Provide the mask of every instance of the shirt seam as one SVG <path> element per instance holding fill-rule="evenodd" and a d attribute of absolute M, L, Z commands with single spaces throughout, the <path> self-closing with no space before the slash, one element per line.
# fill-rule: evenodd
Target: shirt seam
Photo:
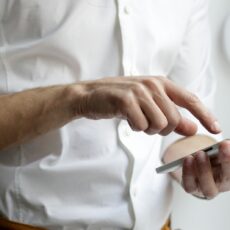
<path fill-rule="evenodd" d="M 2 21 L 0 21 L 0 36 L 2 40 L 3 44 L 2 48 L 1 46 L 0 49 L 0 61 L 2 62 L 3 68 L 5 74 L 6 84 L 6 91 L 9 92 L 9 85 L 8 78 L 7 65 L 5 61 L 6 53 L 6 39 L 2 23 Z"/>
<path fill-rule="evenodd" d="M 14 211 L 14 215 L 17 220 L 21 222 L 23 218 L 22 217 L 22 213 L 20 199 L 20 192 L 21 192 L 19 175 L 20 173 L 20 168 L 22 161 L 21 150 L 21 146 L 18 153 L 17 152 L 14 154 L 19 154 L 19 160 L 20 166 L 15 169 L 14 181 L 15 195 L 15 200 L 16 210 Z M 5 60 L 6 54 L 6 47 L 7 45 L 6 38 L 3 27 L 2 22 L 1 20 L 0 23 L 0 35 L 4 46 L 0 47 L 0 61 L 1 61 L 3 66 L 3 70 L 5 74 L 6 84 L 6 91 L 9 92 L 9 84 L 8 77 L 7 64 Z"/>
<path fill-rule="evenodd" d="M 20 144 L 19 149 L 19 166 L 16 168 L 15 173 L 15 188 L 16 202 L 17 210 L 16 214 L 18 221 L 23 223 L 24 221 L 22 210 L 22 203 L 20 197 L 21 199 L 21 185 L 20 174 L 23 157 L 22 156 L 22 147 Z"/>

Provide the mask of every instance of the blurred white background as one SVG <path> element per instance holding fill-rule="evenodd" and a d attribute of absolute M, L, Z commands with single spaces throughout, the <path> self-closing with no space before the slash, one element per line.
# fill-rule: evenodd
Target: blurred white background
<path fill-rule="evenodd" d="M 174 210 L 172 215 L 173 229 L 192 230 L 230 230 L 230 192 L 220 195 L 212 201 L 205 201 L 199 200 L 188 195 L 178 186 L 174 185 L 175 189 Z M 223 32 L 224 22 L 228 15 L 230 16 L 230 0 L 210 0 L 210 19 L 213 41 L 213 50 L 212 65 L 213 71 L 218 80 L 218 84 L 216 98 L 216 114 L 222 126 L 224 137 L 226 138 L 230 138 L 230 60 L 228 64 L 224 51 L 223 44 Z M 230 36 L 229 38 L 229 45 L 230 43 Z"/>

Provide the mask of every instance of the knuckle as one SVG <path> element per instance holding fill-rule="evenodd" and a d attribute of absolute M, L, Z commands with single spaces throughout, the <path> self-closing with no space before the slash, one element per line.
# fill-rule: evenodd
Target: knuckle
<path fill-rule="evenodd" d="M 171 127 L 173 128 L 171 129 L 175 129 L 178 125 L 180 121 L 181 117 L 180 119 L 180 116 L 174 115 L 170 115 L 172 116 L 168 118 L 168 123 L 170 124 L 167 124 Z"/>
<path fill-rule="evenodd" d="M 141 81 L 143 85 L 144 85 L 149 88 L 153 83 L 153 80 L 150 78 L 143 78 Z"/>
<path fill-rule="evenodd" d="M 165 129 L 168 125 L 168 121 L 165 119 L 161 119 L 156 123 L 155 127 L 156 125 L 156 129 L 161 131 L 161 130 Z"/>
<path fill-rule="evenodd" d="M 167 83 L 171 81 L 166 77 L 162 76 L 158 76 L 157 79 L 162 82 L 165 83 Z"/>
<path fill-rule="evenodd" d="M 189 93 L 187 96 L 187 101 L 191 104 L 195 104 L 199 102 L 200 101 L 199 97 L 195 94 L 193 93 Z"/>
<path fill-rule="evenodd" d="M 135 94 L 139 95 L 144 93 L 145 89 L 145 88 L 143 84 L 139 82 L 136 82 L 132 84 L 131 88 L 134 94 Z"/>
<path fill-rule="evenodd" d="M 168 79 L 166 77 L 162 76 L 158 76 L 157 78 L 163 81 L 166 81 Z"/>
<path fill-rule="evenodd" d="M 162 88 L 162 80 L 160 80 L 160 77 L 154 77 L 150 78 L 147 78 L 142 80 L 142 83 L 147 87 L 151 89 L 152 89 L 156 90 Z"/>
<path fill-rule="evenodd" d="M 133 104 L 134 102 L 134 96 L 132 91 L 128 91 L 124 94 L 126 95 L 122 95 L 119 99 L 120 99 L 121 106 L 122 105 L 125 107 L 127 107 Z"/>

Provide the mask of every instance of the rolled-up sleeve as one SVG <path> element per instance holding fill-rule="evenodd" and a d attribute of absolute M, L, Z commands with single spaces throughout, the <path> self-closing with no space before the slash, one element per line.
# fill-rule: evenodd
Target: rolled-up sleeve
<path fill-rule="evenodd" d="M 208 16 L 208 0 L 194 0 L 194 6 L 191 12 L 190 18 L 188 22 L 187 29 L 182 43 L 175 63 L 169 75 L 169 77 L 172 81 L 181 86 L 196 94 L 207 107 L 212 111 L 214 106 L 214 100 L 216 85 L 216 79 L 212 74 L 210 70 L 210 66 L 211 48 L 209 23 Z M 197 119 L 192 116 L 189 112 L 184 109 L 180 109 L 182 116 L 185 116 L 195 122 L 198 126 L 198 130 L 197 134 L 207 135 L 211 136 L 217 140 L 221 139 L 221 135 L 214 135 L 210 133 L 201 125 Z M 163 138 L 162 153 L 164 153 L 168 146 L 182 137 L 182 136 L 175 133 L 172 133 L 167 136 Z"/>

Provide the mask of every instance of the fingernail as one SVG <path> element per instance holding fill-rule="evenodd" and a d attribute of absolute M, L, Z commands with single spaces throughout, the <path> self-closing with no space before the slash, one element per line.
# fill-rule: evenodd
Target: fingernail
<path fill-rule="evenodd" d="M 190 167 L 192 165 L 193 161 L 193 157 L 192 157 L 189 156 L 185 158 L 185 163 L 187 167 Z"/>
<path fill-rule="evenodd" d="M 206 162 L 206 153 L 203 151 L 199 151 L 198 153 L 197 151 L 198 158 L 199 160 L 204 162 L 205 160 Z"/>
<path fill-rule="evenodd" d="M 221 132 L 220 124 L 216 121 L 215 121 L 211 127 L 212 131 L 217 132 Z"/>

